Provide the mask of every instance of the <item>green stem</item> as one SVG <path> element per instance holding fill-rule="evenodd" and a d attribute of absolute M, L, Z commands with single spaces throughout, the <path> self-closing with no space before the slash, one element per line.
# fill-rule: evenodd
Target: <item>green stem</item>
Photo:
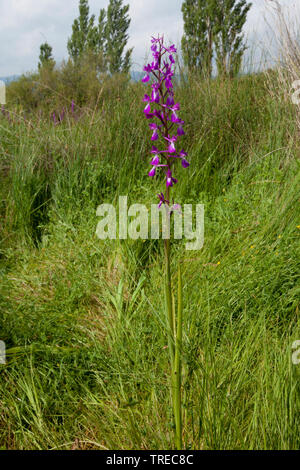
<path fill-rule="evenodd" d="M 175 386 L 174 399 L 175 397 L 174 405 L 174 409 L 176 432 L 176 450 L 182 450 L 182 414 L 181 391 L 182 372 L 181 365 L 182 336 L 182 284 L 181 269 L 179 264 L 178 271 L 178 301 L 177 324 L 177 328 L 175 346 L 175 353 L 174 376 Z"/>
<path fill-rule="evenodd" d="M 171 374 L 171 383 L 172 401 L 175 423 L 175 442 L 177 451 L 182 449 L 182 416 L 181 393 L 181 355 L 182 333 L 182 283 L 180 267 L 178 273 L 178 317 L 176 323 L 175 314 L 175 309 L 173 305 L 171 276 L 170 255 L 171 246 L 170 239 L 164 241 L 166 267 L 165 278 L 166 312 L 166 316 L 168 332 L 168 347 L 170 356 Z M 169 194 L 167 194 L 167 199 L 169 199 Z"/>
<path fill-rule="evenodd" d="M 171 364 L 172 369 L 173 371 L 175 353 L 174 342 L 173 312 L 172 303 L 172 288 L 171 281 L 170 258 L 170 240 L 164 240 L 165 252 L 166 266 L 165 283 L 166 305 L 166 309 L 168 332 L 168 342 Z"/>

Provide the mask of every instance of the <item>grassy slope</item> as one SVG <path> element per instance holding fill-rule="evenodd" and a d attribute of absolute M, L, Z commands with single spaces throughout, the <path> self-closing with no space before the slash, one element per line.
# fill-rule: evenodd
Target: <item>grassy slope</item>
<path fill-rule="evenodd" d="M 1 366 L 0 409 L 0 444 L 3 448 L 34 449 L 58 448 L 157 449 L 172 447 L 172 427 L 168 391 L 166 338 L 163 329 L 162 250 L 159 242 L 100 242 L 95 235 L 97 221 L 95 210 L 99 203 L 117 201 L 118 195 L 129 194 L 129 201 L 152 204 L 158 191 L 158 182 L 147 181 L 149 131 L 142 115 L 142 87 L 135 85 L 120 94 L 120 99 L 101 102 L 98 110 L 74 123 L 70 117 L 60 127 L 33 116 L 30 123 L 14 118 L 14 125 L 1 119 L 1 134 L 0 335 L 10 349 L 7 366 Z M 187 132 L 185 145 L 190 152 L 191 168 L 185 172 L 180 170 L 176 202 L 205 204 L 205 245 L 201 252 L 185 252 L 183 243 L 175 243 L 173 261 L 174 273 L 179 259 L 184 269 L 184 368 L 185 444 L 188 449 L 299 449 L 299 367 L 291 363 L 291 344 L 300 337 L 299 318 L 299 172 L 298 148 L 292 107 L 269 93 L 264 76 L 258 75 L 227 83 L 193 83 L 178 90 Z"/>

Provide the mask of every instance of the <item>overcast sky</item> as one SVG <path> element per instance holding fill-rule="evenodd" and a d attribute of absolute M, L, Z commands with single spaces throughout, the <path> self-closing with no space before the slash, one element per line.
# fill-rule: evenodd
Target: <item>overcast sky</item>
<path fill-rule="evenodd" d="M 66 43 L 71 33 L 73 20 L 78 16 L 78 0 L 0 0 L 0 77 L 34 71 L 37 67 L 40 44 L 46 41 L 53 47 L 53 55 L 58 62 L 67 57 Z M 183 23 L 181 10 L 182 0 L 125 0 L 125 3 L 130 5 L 130 16 L 132 20 L 129 33 L 130 37 L 129 46 L 134 47 L 132 70 L 141 70 L 146 52 L 149 47 L 150 36 L 157 33 L 164 33 L 165 37 L 179 46 L 183 31 Z M 274 23 L 266 5 L 272 0 L 252 0 L 253 6 L 249 14 L 245 32 L 249 42 L 251 50 L 256 48 L 255 61 L 260 61 L 259 51 L 265 47 L 269 39 L 268 28 L 264 18 L 266 14 L 270 23 Z M 298 16 L 300 21 L 300 0 L 281 0 L 281 4 L 288 7 L 293 17 Z M 101 8 L 107 8 L 109 0 L 90 0 L 90 14 L 94 13 L 98 17 Z"/>

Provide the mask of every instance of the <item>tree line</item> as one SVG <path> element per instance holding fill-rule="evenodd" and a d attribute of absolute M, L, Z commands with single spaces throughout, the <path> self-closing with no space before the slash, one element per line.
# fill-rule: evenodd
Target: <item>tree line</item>
<path fill-rule="evenodd" d="M 83 56 L 90 54 L 97 65 L 99 72 L 120 73 L 128 73 L 131 66 L 131 57 L 133 49 L 128 49 L 124 52 L 129 38 L 128 31 L 131 21 L 128 14 L 129 9 L 129 5 L 123 5 L 123 0 L 110 0 L 107 10 L 101 8 L 97 22 L 95 15 L 90 15 L 88 0 L 79 0 L 79 16 L 74 21 L 72 27 L 72 34 L 68 41 L 67 46 L 69 57 L 74 63 L 78 63 Z M 45 66 L 53 68 L 55 64 L 52 53 L 52 47 L 46 42 L 40 46 L 39 70 Z"/>
<path fill-rule="evenodd" d="M 182 5 L 182 10 L 184 25 L 184 33 L 181 44 L 184 63 L 189 71 L 198 73 L 206 77 L 211 77 L 213 72 L 213 65 L 215 64 L 218 75 L 234 77 L 238 74 L 241 68 L 242 60 L 246 47 L 243 32 L 248 13 L 252 5 L 246 0 L 183 0 Z M 131 58 L 133 49 L 126 49 L 129 37 L 128 32 L 131 20 L 129 16 L 129 5 L 124 5 L 122 0 L 110 0 L 107 10 L 101 9 L 97 21 L 95 15 L 90 15 L 88 0 L 79 0 L 79 16 L 74 21 L 72 27 L 72 34 L 68 41 L 67 47 L 70 60 L 77 64 L 83 56 L 90 54 L 95 62 L 98 71 L 102 73 L 128 73 L 131 66 Z M 56 65 L 52 55 L 52 47 L 46 42 L 40 46 L 39 69 L 46 66 L 52 68 Z"/>

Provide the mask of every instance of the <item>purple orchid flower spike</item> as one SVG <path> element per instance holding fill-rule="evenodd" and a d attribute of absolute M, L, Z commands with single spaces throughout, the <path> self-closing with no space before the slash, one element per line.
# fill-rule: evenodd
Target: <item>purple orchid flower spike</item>
<path fill-rule="evenodd" d="M 145 75 L 142 79 L 143 83 L 151 85 L 150 93 L 144 95 L 144 100 L 145 104 L 144 113 L 147 120 L 151 119 L 149 126 L 151 133 L 151 141 L 157 142 L 156 146 L 153 146 L 151 152 L 153 155 L 151 162 L 152 169 L 148 172 L 150 177 L 154 177 L 163 166 L 165 173 L 165 181 L 167 189 L 167 197 L 160 193 L 160 205 L 165 204 L 169 205 L 169 190 L 178 182 L 174 175 L 174 170 L 173 166 L 178 158 L 181 160 L 181 165 L 185 170 L 190 165 L 186 158 L 188 154 L 183 150 L 178 154 L 176 148 L 179 139 L 185 135 L 184 128 L 184 121 L 179 117 L 180 105 L 174 98 L 174 87 L 172 82 L 175 72 L 175 55 L 177 51 L 175 45 L 168 47 L 164 46 L 164 37 L 151 37 L 151 49 L 153 60 L 143 68 Z M 159 146 L 164 143 L 163 147 Z"/>

